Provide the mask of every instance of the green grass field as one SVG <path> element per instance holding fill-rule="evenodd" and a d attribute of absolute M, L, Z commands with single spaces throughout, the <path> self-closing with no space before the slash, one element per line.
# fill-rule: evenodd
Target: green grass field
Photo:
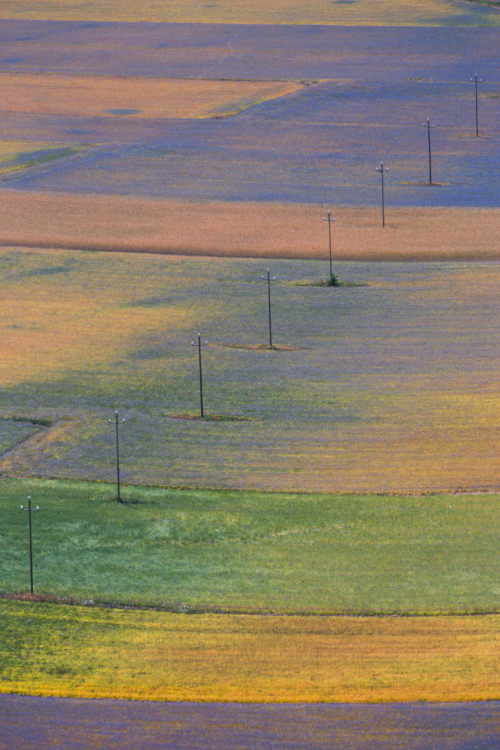
<path fill-rule="evenodd" d="M 56 481 L 4 479 L 1 484 L 1 535 L 0 592 L 29 592 L 28 517 L 18 509 L 29 494 L 41 510 L 33 516 L 35 592 L 80 601 L 151 605 L 179 612 L 208 611 L 293 613 L 408 614 L 497 612 L 499 604 L 497 543 L 498 495 L 484 495 L 405 497 L 401 496 L 298 494 L 176 490 L 124 487 L 125 504 L 113 503 L 113 485 Z"/>

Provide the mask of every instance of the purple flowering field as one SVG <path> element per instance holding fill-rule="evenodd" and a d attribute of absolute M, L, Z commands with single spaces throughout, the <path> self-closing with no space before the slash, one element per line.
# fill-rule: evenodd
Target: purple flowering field
<path fill-rule="evenodd" d="M 497 750 L 500 740 L 499 702 L 448 704 L 302 704 L 170 703 L 106 700 L 86 700 L 0 695 L 0 713 L 6 721 L 0 740 L 0 750 L 71 748 L 75 750 L 129 750 L 167 748 L 174 750 L 230 750 L 388 750 Z"/>
<path fill-rule="evenodd" d="M 301 81 L 305 85 L 297 92 L 260 103 L 234 116 L 203 119 L 143 118 L 134 101 L 114 116 L 90 117 L 4 111 L 0 120 L 0 139 L 35 140 L 88 146 L 75 155 L 2 176 L 1 187 L 33 191 L 135 195 L 188 200 L 263 201 L 371 205 L 379 203 L 377 165 L 382 161 L 391 169 L 387 176 L 387 201 L 395 206 L 497 206 L 499 189 L 498 33 L 496 29 L 308 27 L 190 24 L 150 24 L 2 21 L 0 25 L 0 73 L 116 76 L 244 80 Z M 469 81 L 476 71 L 485 82 L 480 83 L 480 138 L 475 137 L 474 85 Z M 428 168 L 427 134 L 421 125 L 429 117 L 432 123 L 433 187 L 427 186 Z"/>

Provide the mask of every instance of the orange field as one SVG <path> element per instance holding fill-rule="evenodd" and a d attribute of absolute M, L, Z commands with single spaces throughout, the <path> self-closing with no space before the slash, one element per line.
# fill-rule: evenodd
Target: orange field
<path fill-rule="evenodd" d="M 154 253 L 241 257 L 324 258 L 328 251 L 327 224 L 321 220 L 326 210 L 318 206 L 293 204 L 208 202 L 194 203 L 111 196 L 83 196 L 2 191 L 0 195 L 0 245 L 145 252 Z M 498 231 L 500 227 L 500 210 L 486 208 L 457 208 L 387 207 L 385 230 L 381 228 L 380 212 L 377 208 L 355 207 L 340 207 L 332 211 L 337 218 L 334 230 L 334 257 L 338 259 L 417 260 L 491 260 L 500 258 Z"/>
<path fill-rule="evenodd" d="M 109 360 L 110 351 L 123 354 L 128 351 L 132 341 L 138 342 L 161 327 L 184 325 L 194 317 L 186 310 L 170 307 L 168 311 L 119 308 L 120 289 L 107 290 L 106 303 L 96 306 L 95 293 L 77 292 L 72 286 L 55 297 L 50 287 L 34 279 L 20 287 L 10 288 L 0 299 L 0 316 L 3 321 L 11 320 L 13 314 L 23 317 L 23 336 L 15 325 L 4 330 L 3 341 L 5 358 L 0 366 L 0 380 L 4 385 L 18 383 L 25 379 L 58 378 L 70 367 L 91 361 L 98 366 Z M 108 307 L 109 302 L 115 305 L 112 311 Z M 37 357 L 32 356 L 35 345 Z"/>
<path fill-rule="evenodd" d="M 478 20 L 485 16 L 486 8 L 477 7 L 473 3 L 451 2 L 444 0 L 421 0 L 417 3 L 410 0 L 358 0 L 354 3 L 346 2 L 325 3 L 321 0 L 250 0 L 219 0 L 213 3 L 201 3 L 195 0 L 120 0 L 10 0 L 3 0 L 0 9 L 0 18 L 52 19 L 71 20 L 177 22 L 311 24 L 371 25 L 440 25 L 450 20 L 460 24 L 461 17 L 477 14 Z"/>
<path fill-rule="evenodd" d="M 22 75 L 0 74 L 3 111 L 43 114 L 49 115 L 108 116 L 124 114 L 132 115 L 137 114 L 142 118 L 191 118 L 220 117 L 235 114 L 259 102 L 287 94 L 300 88 L 300 84 L 287 82 L 259 81 L 225 81 L 164 79 L 139 77 L 101 76 Z"/>

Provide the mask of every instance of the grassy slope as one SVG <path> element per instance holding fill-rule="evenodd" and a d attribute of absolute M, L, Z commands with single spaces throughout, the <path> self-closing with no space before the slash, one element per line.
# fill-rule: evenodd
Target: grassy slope
<path fill-rule="evenodd" d="M 266 266 L 254 260 L 174 258 L 125 254 L 4 250 L 0 255 L 2 342 L 0 406 L 5 449 L 19 440 L 19 418 L 25 418 L 28 432 L 33 426 L 29 419 L 53 419 L 52 428 L 41 425 L 37 434 L 0 459 L 3 473 L 110 480 L 113 474 L 113 433 L 107 420 L 117 406 L 128 419 L 122 434 L 122 479 L 133 483 L 262 489 L 334 491 L 429 491 L 497 489 L 497 429 L 499 410 L 495 349 L 498 339 L 497 297 L 500 268 L 499 264 L 336 264 L 340 277 L 369 285 L 335 290 L 294 284 L 301 280 L 316 281 L 327 273 L 328 262 L 272 261 L 274 342 L 290 349 L 272 352 L 256 348 L 267 343 L 267 294 L 261 275 Z M 223 416 L 227 421 L 172 418 L 198 414 L 197 358 L 190 341 L 199 329 L 211 345 L 204 351 L 205 403 L 207 416 Z"/>
<path fill-rule="evenodd" d="M 41 509 L 33 518 L 35 573 L 35 592 L 78 599 L 159 605 L 175 611 L 220 610 L 250 612 L 299 612 L 368 614 L 383 613 L 468 613 L 497 611 L 499 603 L 496 531 L 498 524 L 498 495 L 408 497 L 242 493 L 218 491 L 181 491 L 126 487 L 124 506 L 113 502 L 113 485 L 52 481 L 3 480 L 0 503 L 2 516 L 0 589 L 4 592 L 25 592 L 29 581 L 26 514 L 18 510 L 29 493 Z"/>

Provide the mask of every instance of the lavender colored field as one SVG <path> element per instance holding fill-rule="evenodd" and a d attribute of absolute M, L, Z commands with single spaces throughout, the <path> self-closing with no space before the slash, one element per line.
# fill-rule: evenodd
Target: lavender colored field
<path fill-rule="evenodd" d="M 99 23 L 21 20 L 17 21 L 0 21 L 0 38 L 2 45 L 1 70 L 13 73 L 57 73 L 67 75 L 115 75 L 163 78 L 240 79 L 244 80 L 295 79 L 331 79 L 372 83 L 416 81 L 432 79 L 436 82 L 468 82 L 472 72 L 479 70 L 486 83 L 495 83 L 498 79 L 497 29 L 477 28 L 396 28 L 251 25 L 136 23 Z"/>
<path fill-rule="evenodd" d="M 2 732 L 0 746 L 3 750 L 36 748 L 42 750 L 57 747 L 66 748 L 120 750 L 143 750 L 157 748 L 219 750 L 226 748 L 237 750 L 273 748 L 277 750 L 332 750 L 401 750 L 480 750 L 495 750 L 500 742 L 499 702 L 434 704 L 344 705 L 320 704 L 259 704 L 165 703 L 107 700 L 98 701 L 9 695 L 0 695 L 0 711 L 2 715 Z"/>
<path fill-rule="evenodd" d="M 0 70 L 11 73 L 27 73 L 147 76 L 167 78 L 290 80 L 309 83 L 299 91 L 252 107 L 237 116 L 204 120 L 141 117 L 141 108 L 133 95 L 114 117 L 79 117 L 70 115 L 5 112 L 0 123 L 1 140 L 33 139 L 91 146 L 83 154 L 3 177 L 2 184 L 22 190 L 135 195 L 203 201 L 213 199 L 376 205 L 380 199 L 378 176 L 373 168 L 382 160 L 388 165 L 387 200 L 394 205 L 451 206 L 496 206 L 499 189 L 498 61 L 494 53 L 499 33 L 491 29 L 343 29 L 324 27 L 199 26 L 195 24 L 97 24 L 25 22 L 4 22 L 0 26 L 5 53 Z M 480 138 L 475 138 L 473 86 L 468 79 L 477 69 L 485 80 L 480 87 Z M 436 127 L 433 132 L 433 186 L 428 185 L 427 138 L 421 124 L 428 116 Z"/>

